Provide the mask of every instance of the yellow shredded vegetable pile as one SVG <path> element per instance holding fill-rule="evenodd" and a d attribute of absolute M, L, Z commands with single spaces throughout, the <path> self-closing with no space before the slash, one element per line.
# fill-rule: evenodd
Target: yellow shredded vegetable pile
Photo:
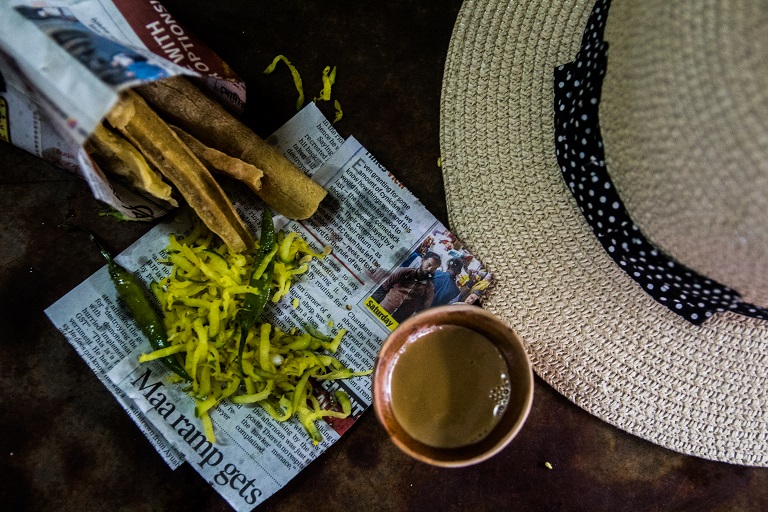
<path fill-rule="evenodd" d="M 170 346 L 141 356 L 142 362 L 172 355 L 179 358 L 192 380 L 187 391 L 196 401 L 196 410 L 209 440 L 216 441 L 209 412 L 227 398 L 236 404 L 258 404 L 278 421 L 286 421 L 296 416 L 316 445 L 323 439 L 314 422 L 324 417 L 348 417 L 351 407 L 349 398 L 344 392 L 336 391 L 336 399 L 341 411 L 323 409 L 312 393 L 312 381 L 340 379 L 372 373 L 351 371 L 332 355 L 338 348 L 346 331 L 340 328 L 332 338 L 308 327 L 309 332 L 284 332 L 268 323 L 256 324 L 248 334 L 242 362 L 242 375 L 238 362 L 239 321 L 237 315 L 245 294 L 254 291 L 248 284 L 255 250 L 248 254 L 232 253 L 199 221 L 192 232 L 181 240 L 172 235 L 167 250 L 171 272 L 167 278 L 153 284 L 152 288 L 162 307 Z M 308 270 L 308 264 L 312 259 L 325 257 L 329 250 L 320 253 L 313 251 L 302 237 L 295 233 L 278 232 L 275 270 L 270 293 L 272 302 L 277 302 L 288 293 L 292 280 Z"/>

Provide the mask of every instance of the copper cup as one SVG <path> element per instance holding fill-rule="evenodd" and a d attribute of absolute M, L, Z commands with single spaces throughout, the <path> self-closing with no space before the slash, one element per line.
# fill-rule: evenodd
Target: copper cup
<path fill-rule="evenodd" d="M 521 429 L 530 411 L 533 397 L 533 374 L 529 358 L 522 342 L 513 330 L 497 316 L 477 306 L 460 304 L 436 307 L 423 311 L 401 323 L 387 338 L 378 355 L 373 376 L 373 402 L 377 417 L 395 444 L 408 455 L 429 464 L 445 467 L 461 467 L 479 463 L 498 453 L 512 441 Z M 441 448 L 428 445 L 416 439 L 405 430 L 394 414 L 392 404 L 392 375 L 401 354 L 408 349 L 410 344 L 418 342 L 419 335 L 432 326 L 453 325 L 468 328 L 481 334 L 494 343 L 507 364 L 510 387 L 509 400 L 497 424 L 486 437 L 478 442 L 454 448 Z"/>

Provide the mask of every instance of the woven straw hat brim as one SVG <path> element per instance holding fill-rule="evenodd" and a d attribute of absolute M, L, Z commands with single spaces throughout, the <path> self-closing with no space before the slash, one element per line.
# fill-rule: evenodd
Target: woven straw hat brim
<path fill-rule="evenodd" d="M 574 59 L 593 1 L 516 1 L 467 0 L 460 11 L 449 48 L 443 85 L 441 113 L 441 152 L 450 225 L 496 276 L 497 284 L 484 306 L 507 321 L 526 343 L 536 373 L 575 404 L 616 427 L 673 450 L 709 459 L 754 466 L 768 466 L 768 330 L 766 323 L 729 313 L 719 313 L 697 328 L 651 299 L 605 252 L 578 209 L 561 176 L 554 149 L 553 74 L 555 67 Z"/>

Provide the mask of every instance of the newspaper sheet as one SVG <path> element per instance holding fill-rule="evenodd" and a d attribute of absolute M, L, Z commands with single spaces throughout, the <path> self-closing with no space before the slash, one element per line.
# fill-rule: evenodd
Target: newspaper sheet
<path fill-rule="evenodd" d="M 442 302 L 475 302 L 492 280 L 475 257 L 461 247 L 460 242 L 388 171 L 353 136 L 344 141 L 314 104 L 309 104 L 269 140 L 330 193 L 311 220 L 292 221 L 276 216 L 276 228 L 299 233 L 318 250 L 329 245 L 334 250 L 327 258 L 313 262 L 308 273 L 292 286 L 289 295 L 267 309 L 266 319 L 286 330 L 311 324 L 327 331 L 348 330 L 336 357 L 353 370 L 371 369 L 381 344 L 402 318 L 422 308 Z M 250 510 L 273 494 L 341 437 L 372 402 L 370 375 L 333 382 L 318 390 L 322 402 L 339 386 L 348 393 L 353 404 L 351 418 L 319 423 L 324 440 L 314 447 L 298 421 L 276 422 L 259 407 L 224 403 L 211 414 L 218 441 L 209 444 L 194 414 L 194 402 L 179 386 L 168 383 L 168 372 L 161 364 L 137 362 L 141 353 L 151 351 L 125 312 L 120 309 L 104 267 L 45 311 L 138 423 L 150 425 L 147 435 L 151 443 L 162 439 L 179 452 L 236 510 Z M 119 262 L 148 282 L 164 277 L 167 267 L 161 264 L 169 234 L 190 228 L 181 220 L 158 225 L 119 256 Z M 416 268 L 427 258 L 436 258 L 443 274 L 452 260 L 460 262 L 461 271 L 450 279 L 449 293 L 438 293 L 437 285 L 430 291 L 433 299 L 389 300 L 398 297 L 395 277 L 405 270 Z M 254 231 L 259 224 L 263 205 L 243 189 L 229 191 L 234 203 Z"/>

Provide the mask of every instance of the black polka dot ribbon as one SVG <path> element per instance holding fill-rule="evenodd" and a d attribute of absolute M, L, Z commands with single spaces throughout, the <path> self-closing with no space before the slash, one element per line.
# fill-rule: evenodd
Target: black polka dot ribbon
<path fill-rule="evenodd" d="M 745 303 L 737 292 L 703 276 L 673 260 L 647 240 L 630 217 L 613 185 L 606 168 L 598 115 L 602 81 L 606 70 L 608 45 L 603 38 L 610 0 L 598 0 L 590 15 L 580 48 L 573 62 L 558 67 L 554 74 L 555 102 L 555 137 L 557 158 L 564 180 L 593 231 L 609 255 L 654 299 L 694 324 L 700 324 L 717 312 L 730 311 L 768 321 L 768 309 Z"/>

